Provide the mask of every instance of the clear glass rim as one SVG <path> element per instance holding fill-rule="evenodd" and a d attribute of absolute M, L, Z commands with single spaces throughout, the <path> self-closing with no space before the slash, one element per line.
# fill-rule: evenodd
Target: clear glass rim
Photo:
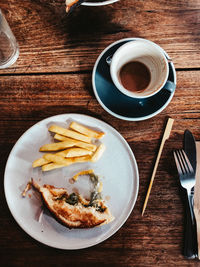
<path fill-rule="evenodd" d="M 10 66 L 15 63 L 19 55 L 19 47 L 16 40 L 14 34 L 13 36 L 12 30 L 11 30 L 1 9 L 0 7 L 0 27 L 2 22 L 3 23 L 4 23 L 4 19 L 7 27 L 9 27 L 9 31 L 11 36 L 8 36 L 5 31 L 5 33 L 5 34 L 12 44 L 13 50 L 11 54 L 9 57 L 1 62 L 0 63 L 0 69 L 4 69 Z M 2 31 L 3 32 L 4 34 L 4 31 Z M 1 29 L 0 31 L 1 33 Z"/>
<path fill-rule="evenodd" d="M 3 14 L 1 10 L 1 7 L 0 9 L 0 25 L 1 23 Z"/>
<path fill-rule="evenodd" d="M 4 69 L 9 67 L 15 63 L 19 56 L 19 50 L 18 45 L 15 50 L 11 56 L 4 62 L 3 62 L 2 66 L 0 63 L 0 69 Z"/>

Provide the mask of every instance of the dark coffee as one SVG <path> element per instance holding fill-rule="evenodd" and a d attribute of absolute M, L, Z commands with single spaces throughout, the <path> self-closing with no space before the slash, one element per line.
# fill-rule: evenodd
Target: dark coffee
<path fill-rule="evenodd" d="M 144 90 L 149 84 L 151 79 L 151 75 L 149 69 L 142 63 L 137 61 L 133 61 L 131 62 L 126 63 L 128 64 L 123 65 L 121 69 L 120 68 L 119 76 L 121 83 L 123 86 L 123 87 L 132 92 L 139 92 Z"/>

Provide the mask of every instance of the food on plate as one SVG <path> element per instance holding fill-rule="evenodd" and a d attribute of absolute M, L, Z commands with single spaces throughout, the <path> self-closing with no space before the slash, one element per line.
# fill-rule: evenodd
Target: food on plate
<path fill-rule="evenodd" d="M 96 145 L 91 143 L 89 144 L 90 143 L 86 143 L 79 141 L 76 140 L 70 139 L 73 140 L 74 144 L 74 146 L 75 146 L 87 149 L 88 150 L 95 151 L 96 149 Z M 58 134 L 55 134 L 54 137 L 55 140 L 60 141 L 70 141 L 69 138 L 66 137 Z"/>
<path fill-rule="evenodd" d="M 73 146 L 84 148 L 93 151 L 96 149 L 96 145 L 92 144 L 85 143 L 80 141 L 73 140 L 72 138 L 70 141 L 69 138 L 65 139 L 66 140 L 61 142 L 48 144 L 43 145 L 40 149 L 41 152 L 52 151 L 56 151 L 64 149 L 71 147 L 75 147 Z"/>
<path fill-rule="evenodd" d="M 71 147 L 75 146 L 74 145 L 74 142 L 71 140 L 67 140 L 62 142 L 56 143 L 54 143 L 46 144 L 41 147 L 40 147 L 39 151 L 43 152 L 48 151 L 56 151 L 64 149 Z"/>
<path fill-rule="evenodd" d="M 48 152 L 41 157 L 33 161 L 32 166 L 34 168 L 38 167 L 42 167 L 42 171 L 47 171 L 71 165 L 71 164 L 81 162 L 97 162 L 100 158 L 105 150 L 105 145 L 102 143 L 95 144 L 94 141 L 102 137 L 106 134 L 104 132 L 96 131 L 88 128 L 79 123 L 72 121 L 69 127 L 73 130 L 66 129 L 57 125 L 51 125 L 48 130 L 54 134 L 55 143 L 45 144 L 40 147 L 39 152 Z"/>
<path fill-rule="evenodd" d="M 68 149 L 64 151 L 58 152 L 57 154 L 61 155 L 59 156 L 68 157 L 78 157 L 88 155 L 92 155 L 92 151 L 87 150 L 87 149 L 75 147 Z"/>
<path fill-rule="evenodd" d="M 106 148 L 104 144 L 103 143 L 99 145 L 94 153 L 90 158 L 91 162 L 97 162 L 103 154 Z"/>
<path fill-rule="evenodd" d="M 83 2 L 85 1 L 83 0 L 66 0 L 66 12 L 68 12 L 72 10 L 74 8 L 79 5 Z"/>
<path fill-rule="evenodd" d="M 39 167 L 39 165 L 38 163 L 45 163 L 41 165 L 40 166 L 42 167 L 42 171 L 49 171 L 54 169 L 68 166 L 75 163 L 92 162 L 97 162 L 103 154 L 103 153 L 105 149 L 105 145 L 103 144 L 101 144 L 92 155 L 89 155 L 77 157 L 69 157 L 67 158 L 60 155 L 54 154 L 48 153 L 50 154 L 45 154 L 43 157 L 44 161 L 43 161 L 39 159 L 34 161 L 32 166 Z"/>
<path fill-rule="evenodd" d="M 53 170 L 59 168 L 65 167 L 68 165 L 53 163 L 52 162 L 47 164 L 46 164 L 41 167 L 42 169 L 42 171 L 48 171 Z"/>
<path fill-rule="evenodd" d="M 77 157 L 64 159 L 62 159 L 66 161 L 62 161 L 62 164 L 57 157 L 57 163 L 56 161 L 52 162 L 49 163 L 42 166 L 42 171 L 47 171 L 52 170 L 58 168 L 65 167 L 75 163 L 80 163 L 87 162 L 91 159 L 90 158 L 89 156 L 84 156 L 80 157 Z M 52 157 L 51 159 L 53 159 Z"/>
<path fill-rule="evenodd" d="M 40 167 L 44 165 L 49 163 L 49 161 L 44 159 L 43 157 L 41 158 L 39 158 L 35 160 L 34 161 L 32 164 L 32 166 L 33 168 Z"/>
<path fill-rule="evenodd" d="M 75 182 L 77 180 L 79 176 L 84 175 L 93 174 L 94 173 L 93 169 L 88 169 L 90 170 L 84 170 L 77 173 L 77 174 L 72 177 Z"/>
<path fill-rule="evenodd" d="M 53 126 L 50 126 L 48 130 L 51 132 L 59 134 L 70 138 L 84 142 L 89 143 L 91 142 L 91 137 L 83 135 L 72 130 L 66 129 L 62 127 L 55 125 L 51 125 Z"/>
<path fill-rule="evenodd" d="M 68 166 L 74 163 L 79 162 L 85 162 L 90 161 L 90 156 L 84 156 L 68 158 L 65 158 L 61 156 L 53 154 L 46 154 L 45 153 L 44 158 L 50 162 L 53 162 L 60 165 Z"/>
<path fill-rule="evenodd" d="M 104 200 L 99 197 L 99 193 L 95 191 L 91 194 L 90 200 L 85 199 L 84 197 L 78 194 L 74 193 L 69 194 L 66 189 L 62 188 L 57 188 L 51 185 L 46 184 L 42 186 L 32 179 L 31 183 L 36 190 L 40 193 L 43 200 L 45 204 L 48 209 L 58 222 L 69 228 L 90 228 L 101 225 L 109 223 L 114 219 L 109 209 L 105 204 Z"/>
<path fill-rule="evenodd" d="M 100 193 L 101 193 L 103 189 L 103 185 L 99 178 L 100 177 L 95 174 L 93 169 L 88 169 L 90 170 L 83 170 L 79 172 L 72 177 L 72 179 L 76 182 L 79 177 L 79 176 L 83 176 L 88 175 L 90 177 L 90 181 L 93 183 L 94 189 L 95 194 L 99 194 L 99 196 L 101 196 Z"/>
<path fill-rule="evenodd" d="M 33 184 L 29 181 L 26 186 L 21 195 L 23 196 L 21 197 L 25 197 L 27 192 L 31 189 L 31 184 Z"/>
<path fill-rule="evenodd" d="M 78 148 L 70 148 L 56 153 L 51 155 L 53 155 L 56 159 L 56 156 L 59 156 L 63 158 L 71 158 L 84 156 L 88 155 L 92 155 L 92 151 L 86 150 L 88 149 Z M 44 154 L 43 157 L 35 160 L 32 165 L 34 168 L 37 167 L 39 167 L 46 164 L 50 163 L 51 161 L 47 159 L 46 154 Z M 56 163 L 56 160 L 55 161 Z"/>
<path fill-rule="evenodd" d="M 81 133 L 82 134 L 90 137 L 99 139 L 103 137 L 105 134 L 106 133 L 102 132 L 95 131 L 84 126 L 79 123 L 73 121 L 70 125 L 69 127 L 74 130 Z"/>

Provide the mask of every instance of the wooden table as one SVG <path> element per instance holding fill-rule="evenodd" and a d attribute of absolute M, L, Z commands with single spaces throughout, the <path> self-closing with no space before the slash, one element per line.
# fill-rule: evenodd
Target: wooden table
<path fill-rule="evenodd" d="M 78 8 L 68 16 L 65 13 L 64 0 L 9 0 L 1 0 L 0 7 L 3 11 L 18 41 L 20 48 L 20 57 L 12 67 L 0 71 L 0 102 L 1 106 L 0 119 L 1 174 L 0 209 L 0 256 L 1 266 L 126 266 L 200 266 L 198 260 L 187 260 L 182 256 L 184 226 L 184 209 L 181 197 L 180 186 L 172 153 L 173 149 L 182 147 L 183 133 L 186 128 L 190 129 L 197 140 L 200 140 L 200 0 L 189 0 L 147 1 L 122 0 L 112 5 L 96 8 L 83 7 Z M 85 114 L 101 119 L 117 129 L 125 138 L 134 152 L 138 164 L 140 176 L 140 186 L 137 201 L 133 211 L 126 222 L 117 233 L 102 243 L 87 249 L 72 251 L 68 251 L 51 248 L 39 243 L 26 234 L 17 224 L 11 214 L 6 203 L 3 187 L 4 171 L 8 156 L 13 146 L 18 139 L 26 130 L 37 122 L 49 116 L 71 112 Z M 107 46 L 113 42 L 126 37 L 141 37 L 154 41 L 165 49 L 174 62 L 177 73 L 177 86 L 174 97 L 166 109 L 156 116 L 146 121 L 136 122 L 124 121 L 111 116 L 99 105 L 94 95 L 91 83 L 91 75 L 94 64 L 100 52 Z M 143 203 L 163 131 L 168 116 L 173 117 L 175 121 L 170 138 L 165 145 L 159 165 L 145 215 L 141 217 L 141 212 Z"/>

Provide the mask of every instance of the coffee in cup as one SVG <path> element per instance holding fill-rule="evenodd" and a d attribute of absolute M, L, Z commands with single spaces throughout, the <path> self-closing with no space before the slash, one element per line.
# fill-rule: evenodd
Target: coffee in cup
<path fill-rule="evenodd" d="M 141 92 L 147 88 L 150 82 L 151 78 L 151 74 L 149 70 L 146 65 L 138 61 L 131 61 L 122 66 L 119 72 L 119 79 L 123 87 L 127 89 L 128 91 L 133 92 Z"/>
<path fill-rule="evenodd" d="M 130 41 L 123 45 L 116 51 L 112 57 L 110 67 L 110 72 L 113 82 L 118 89 L 124 94 L 130 97 L 137 98 L 144 98 L 149 97 L 153 95 L 163 88 L 168 78 L 169 72 L 168 60 L 160 47 L 154 43 L 150 41 L 143 39 L 138 38 L 134 41 Z"/>

